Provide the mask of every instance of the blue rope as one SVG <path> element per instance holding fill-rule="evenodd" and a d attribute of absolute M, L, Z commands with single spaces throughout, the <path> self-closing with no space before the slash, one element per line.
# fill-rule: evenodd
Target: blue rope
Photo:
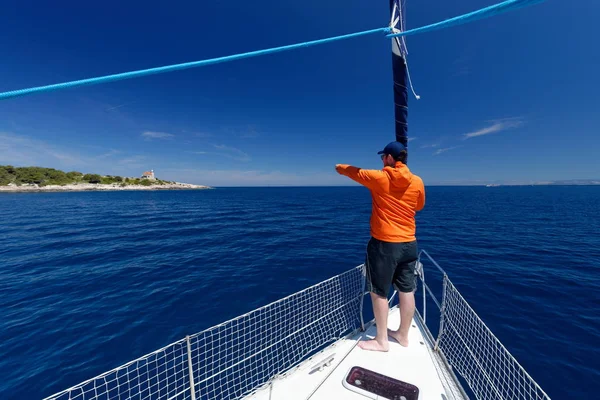
<path fill-rule="evenodd" d="M 221 57 L 198 61 L 115 74 L 106 76 L 85 79 L 50 85 L 17 90 L 0 93 L 0 100 L 36 93 L 46 92 L 80 86 L 97 84 L 167 72 L 209 65 L 284 51 L 327 43 L 376 33 L 390 33 L 391 29 L 386 27 L 337 36 L 333 37 L 284 46 Z M 399 33 L 389 34 L 388 37 L 405 36 L 444 28 L 486 18 L 498 14 L 545 1 L 546 0 L 509 0 L 486 8 L 437 23 Z"/>
<path fill-rule="evenodd" d="M 370 30 L 343 35 L 295 44 L 227 56 L 204 60 L 160 67 L 122 73 L 99 77 L 91 78 L 68 82 L 38 87 L 23 89 L 0 93 L 0 100 L 36 93 L 46 92 L 80 86 L 97 84 L 167 72 L 209 65 L 268 54 L 326 43 L 376 33 L 390 32 L 389 28 L 379 28 Z"/>
<path fill-rule="evenodd" d="M 509 0 L 466 14 L 436 23 L 402 32 L 386 35 L 391 38 L 394 37 L 406 36 L 442 29 L 453 26 L 455 26 L 483 19 L 506 12 L 514 10 L 545 1 L 546 0 Z"/>

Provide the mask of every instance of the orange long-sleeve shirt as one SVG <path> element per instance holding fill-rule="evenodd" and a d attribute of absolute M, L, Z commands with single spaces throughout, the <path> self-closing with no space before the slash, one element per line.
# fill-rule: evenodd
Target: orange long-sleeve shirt
<path fill-rule="evenodd" d="M 425 191 L 422 179 L 411 172 L 405 164 L 398 161 L 394 167 L 385 167 L 381 170 L 367 170 L 344 164 L 339 165 L 338 172 L 365 186 L 370 190 L 372 197 L 372 212 L 370 221 L 371 235 L 378 240 L 389 242 L 407 242 L 414 241 L 416 232 L 415 213 L 423 209 L 425 202 Z"/>

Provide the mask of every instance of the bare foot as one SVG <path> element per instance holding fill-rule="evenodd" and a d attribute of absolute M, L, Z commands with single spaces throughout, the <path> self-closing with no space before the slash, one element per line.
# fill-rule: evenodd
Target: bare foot
<path fill-rule="evenodd" d="M 396 340 L 400 345 L 404 347 L 408 347 L 409 341 L 408 342 L 408 337 L 405 337 L 401 336 L 398 330 L 395 331 L 388 329 L 388 336 Z"/>
<path fill-rule="evenodd" d="M 359 342 L 358 346 L 362 349 L 370 351 L 376 351 L 387 352 L 389 349 L 389 344 L 386 340 L 386 343 L 384 344 L 379 343 L 377 340 L 373 339 L 372 340 L 368 340 Z"/>

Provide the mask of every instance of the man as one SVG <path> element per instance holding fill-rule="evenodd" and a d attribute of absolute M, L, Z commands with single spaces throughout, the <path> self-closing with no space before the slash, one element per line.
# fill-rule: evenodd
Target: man
<path fill-rule="evenodd" d="M 418 249 L 415 234 L 415 213 L 423 209 L 425 202 L 425 191 L 422 179 L 410 171 L 406 164 L 407 150 L 400 142 L 391 142 L 379 153 L 384 166 L 382 170 L 367 170 L 343 164 L 336 165 L 337 172 L 352 179 L 368 188 L 372 196 L 372 212 L 370 222 L 371 238 L 367 244 L 366 267 L 366 284 L 371 296 L 377 329 L 377 334 L 374 340 L 362 341 L 358 344 L 362 349 L 376 351 L 389 351 L 388 335 L 404 346 L 408 346 L 408 332 L 414 313 L 415 305 L 414 292 L 416 288 L 415 269 L 418 257 Z M 401 320 L 399 329 L 395 331 L 386 329 L 389 310 L 387 299 L 392 283 L 398 291 Z"/>

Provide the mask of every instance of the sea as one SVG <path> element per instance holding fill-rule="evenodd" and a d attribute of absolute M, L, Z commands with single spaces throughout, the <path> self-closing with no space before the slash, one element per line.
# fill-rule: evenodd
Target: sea
<path fill-rule="evenodd" d="M 364 187 L 328 187 L 217 188 L 210 190 L 88 192 L 66 193 L 1 193 L 0 201 L 0 399 L 41 399 L 173 342 L 281 298 L 362 264 L 369 236 L 370 194 Z M 418 247 L 432 256 L 488 327 L 552 399 L 600 399 L 600 186 L 444 187 L 426 187 L 426 206 L 417 216 Z"/>

